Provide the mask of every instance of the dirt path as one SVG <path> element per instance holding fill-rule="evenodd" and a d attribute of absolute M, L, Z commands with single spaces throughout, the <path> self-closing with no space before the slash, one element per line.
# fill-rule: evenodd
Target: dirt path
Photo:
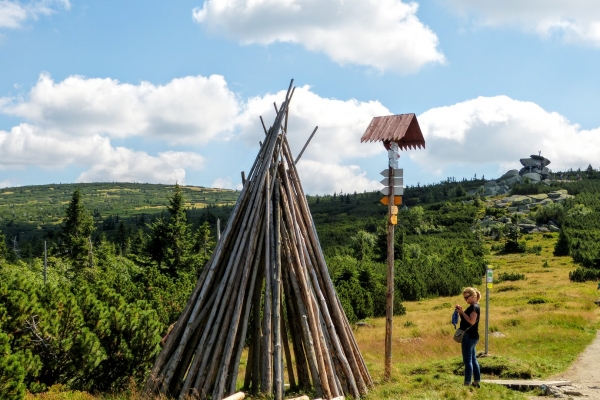
<path fill-rule="evenodd" d="M 595 339 L 574 362 L 568 370 L 549 378 L 553 380 L 566 380 L 571 381 L 576 390 L 586 396 L 585 399 L 596 399 L 600 400 L 600 331 L 598 331 Z M 532 397 L 532 399 L 548 399 L 548 397 Z"/>

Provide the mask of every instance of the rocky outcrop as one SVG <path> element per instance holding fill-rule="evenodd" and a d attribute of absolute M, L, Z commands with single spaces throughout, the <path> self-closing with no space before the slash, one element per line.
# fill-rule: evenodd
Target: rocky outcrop
<path fill-rule="evenodd" d="M 549 232 L 559 232 L 560 230 L 556 223 L 551 221 L 547 224 L 537 224 L 530 215 L 531 210 L 538 209 L 554 203 L 561 203 L 574 196 L 568 194 L 566 190 L 557 190 L 547 194 L 517 195 L 509 196 L 499 199 L 486 201 L 486 207 L 501 208 L 506 209 L 507 215 L 502 217 L 496 218 L 488 215 L 482 220 L 477 223 L 473 228 L 492 229 L 495 225 L 511 223 L 511 217 L 519 220 L 519 227 L 522 233 Z M 469 204 L 473 204 L 472 200 L 464 203 Z M 488 184 L 487 188 L 494 187 Z"/>
<path fill-rule="evenodd" d="M 494 189 L 496 187 L 491 185 L 471 191 L 469 194 L 474 195 L 476 192 L 487 196 L 508 193 L 511 187 L 518 183 L 522 183 L 525 181 L 532 183 L 546 183 L 550 178 L 550 171 L 547 167 L 551 161 L 540 155 L 532 155 L 528 158 L 523 158 L 519 160 L 523 166 L 520 170 L 513 169 L 508 171 L 495 181 L 489 181 L 491 182 L 495 182 L 498 188 Z M 499 188 L 506 188 L 504 190 Z"/>

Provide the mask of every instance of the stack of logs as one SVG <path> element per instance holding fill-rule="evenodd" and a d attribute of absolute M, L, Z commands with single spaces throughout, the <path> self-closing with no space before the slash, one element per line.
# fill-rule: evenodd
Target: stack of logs
<path fill-rule="evenodd" d="M 266 136 L 219 242 L 210 259 L 202 271 L 192 295 L 170 334 L 154 366 L 145 388 L 147 394 L 166 394 L 177 398 L 220 399 L 235 392 L 243 349 L 248 347 L 243 390 L 270 395 L 277 400 L 284 396 L 284 357 L 287 369 L 287 381 L 294 390 L 314 390 L 317 396 L 329 399 L 344 395 L 360 398 L 373 384 L 329 275 L 322 251 L 286 136 L 288 109 L 293 92 L 291 83 L 285 99 L 278 111 L 273 126 L 265 130 Z"/>

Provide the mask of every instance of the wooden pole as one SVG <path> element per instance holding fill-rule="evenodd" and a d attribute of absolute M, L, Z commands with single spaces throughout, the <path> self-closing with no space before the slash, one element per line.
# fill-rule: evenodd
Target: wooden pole
<path fill-rule="evenodd" d="M 273 205 L 273 218 L 274 226 L 273 228 L 274 244 L 273 287 L 273 331 L 274 335 L 273 339 L 274 377 L 274 382 L 275 400 L 283 400 L 284 390 L 283 358 L 282 347 L 281 318 L 281 272 L 281 234 L 280 191 L 280 184 L 279 179 L 275 179 L 275 183 Z"/>
<path fill-rule="evenodd" d="M 265 202 L 265 266 L 265 281 L 264 304 L 263 327 L 263 339 L 262 368 L 261 391 L 265 393 L 272 393 L 272 364 L 273 360 L 272 353 L 272 281 L 271 247 L 272 243 L 271 238 L 272 226 L 271 221 L 272 221 L 270 184 L 270 177 L 267 173 L 265 188 L 266 193 Z"/>
<path fill-rule="evenodd" d="M 301 151 L 294 162 L 294 164 L 297 164 L 304 152 L 307 147 L 318 129 L 318 126 L 316 126 L 311 134 L 308 139 Z"/>
<path fill-rule="evenodd" d="M 385 349 L 385 355 L 384 378 L 388 382 L 391 377 L 392 345 L 393 311 L 394 295 L 394 224 L 392 224 L 392 207 L 394 207 L 394 169 L 391 165 L 389 168 L 389 186 L 388 209 L 388 225 L 387 248 L 387 284 L 386 307 L 386 326 Z"/>

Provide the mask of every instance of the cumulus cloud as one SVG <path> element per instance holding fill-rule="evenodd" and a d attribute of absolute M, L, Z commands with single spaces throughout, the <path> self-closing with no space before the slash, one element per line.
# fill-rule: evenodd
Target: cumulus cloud
<path fill-rule="evenodd" d="M 511 168 L 520 168 L 519 159 L 541 151 L 542 155 L 550 159 L 557 168 L 565 166 L 585 166 L 597 160 L 597 155 L 600 151 L 600 128 L 584 130 L 558 113 L 547 111 L 535 103 L 515 100 L 505 96 L 481 97 L 445 107 L 434 108 L 418 116 L 419 122 L 427 143 L 427 150 L 410 153 L 410 157 L 424 168 L 432 172 L 441 173 L 443 169 L 453 165 L 498 164 L 500 174 Z"/>
<path fill-rule="evenodd" d="M 297 155 L 314 129 L 318 124 L 318 130 L 301 158 L 337 163 L 348 159 L 369 157 L 383 152 L 382 144 L 368 144 L 360 143 L 360 139 L 373 117 L 391 114 L 389 110 L 377 101 L 361 102 L 353 99 L 347 100 L 339 100 L 321 97 L 310 90 L 310 86 L 296 87 L 290 106 L 290 118 L 288 138 L 293 152 Z M 251 143 L 256 143 L 265 136 L 259 122 L 259 116 L 263 116 L 266 124 L 274 120 L 275 114 L 273 103 L 280 102 L 285 96 L 285 90 L 278 93 L 249 99 L 243 112 L 239 117 L 237 122 L 240 128 L 240 137 Z"/>
<path fill-rule="evenodd" d="M 214 180 L 210 187 L 214 188 L 229 189 L 237 190 L 241 190 L 243 187 L 242 183 L 234 184 L 232 181 L 231 177 L 227 176 L 229 177 L 222 178 L 220 177 Z"/>
<path fill-rule="evenodd" d="M 201 169 L 204 163 L 204 158 L 197 154 L 189 152 L 166 152 L 160 153 L 156 156 L 151 156 L 142 151 L 135 151 L 122 147 L 113 148 L 88 170 L 84 172 L 77 178 L 77 182 L 92 182 L 105 181 L 162 183 L 169 182 L 177 182 L 185 185 L 186 169 Z"/>
<path fill-rule="evenodd" d="M 224 78 L 218 75 L 208 77 L 190 76 L 173 80 L 162 86 L 144 82 L 137 85 L 122 83 L 114 79 L 86 78 L 79 76 L 72 76 L 56 84 L 48 74 L 42 74 L 26 98 L 0 98 L 0 112 L 18 117 L 47 130 L 57 130 L 73 136 L 86 136 L 97 134 L 120 138 L 139 136 L 168 139 L 171 144 L 194 143 L 205 143 L 219 134 L 225 134 L 230 131 L 239 107 L 237 98 L 228 88 Z"/>
<path fill-rule="evenodd" d="M 493 0 L 481 0 L 477 1 L 463 0 L 447 0 L 448 4 L 454 9 L 468 14 L 472 13 L 478 16 L 477 23 L 490 26 L 511 25 L 545 36 L 556 34 L 563 37 L 566 41 L 585 42 L 600 47 L 600 3 L 595 0 L 530 0 L 526 1 L 512 0 L 497 1 Z"/>
<path fill-rule="evenodd" d="M 298 170 L 301 177 L 310 177 L 310 179 L 303 179 L 302 183 L 305 193 L 310 194 L 325 194 L 335 192 L 351 193 L 376 190 L 381 188 L 381 184 L 377 181 L 368 179 L 365 172 L 358 165 L 342 165 L 312 160 L 303 160 L 298 163 Z"/>
<path fill-rule="evenodd" d="M 37 127 L 26 124 L 22 124 L 12 128 L 10 132 L 0 131 L 0 169 L 22 168 L 29 166 L 37 166 L 47 168 L 64 168 L 74 164 L 88 169 L 76 179 L 80 182 L 107 181 L 136 181 L 156 183 L 163 182 L 185 182 L 186 169 L 199 169 L 203 167 L 204 157 L 190 152 L 162 152 L 156 156 L 152 156 L 142 151 L 137 151 L 121 147 L 113 147 L 109 139 L 98 135 L 68 138 L 57 132 L 44 131 Z"/>
<path fill-rule="evenodd" d="M 437 35 L 417 18 L 418 3 L 404 3 L 399 0 L 206 0 L 202 6 L 193 10 L 193 20 L 217 32 L 221 32 L 245 44 L 257 43 L 266 45 L 276 42 L 298 43 L 310 51 L 323 53 L 336 62 L 342 64 L 354 64 L 372 67 L 380 71 L 393 70 L 403 73 L 415 72 L 427 63 L 444 63 L 444 56 L 438 48 L 439 43 Z"/>
<path fill-rule="evenodd" d="M 47 16 L 57 12 L 57 9 L 70 9 L 70 4 L 69 0 L 50 0 L 32 1 L 25 3 L 7 0 L 0 0 L 0 29 L 14 29 L 22 27 L 25 22 L 29 20 L 36 20 L 43 15 Z"/>

